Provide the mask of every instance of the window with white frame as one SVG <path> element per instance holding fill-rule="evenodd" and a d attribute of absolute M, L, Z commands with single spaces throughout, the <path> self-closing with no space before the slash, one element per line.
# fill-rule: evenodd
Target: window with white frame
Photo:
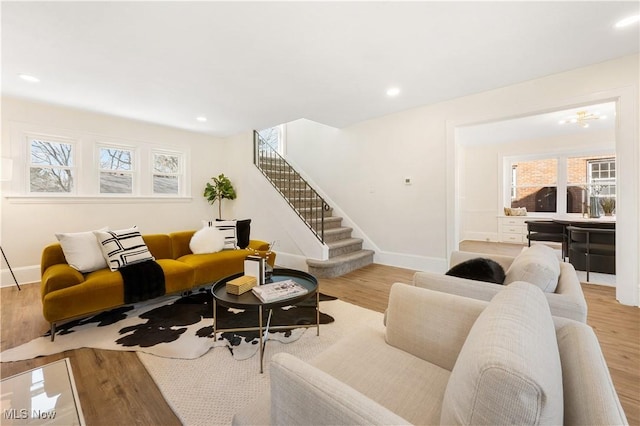
<path fill-rule="evenodd" d="M 134 165 L 134 152 L 132 149 L 113 146 L 100 146 L 98 150 L 99 154 L 99 190 L 101 194 L 134 194 L 134 189 L 135 168 Z"/>
<path fill-rule="evenodd" d="M 510 207 L 522 207 L 526 208 L 528 212 L 557 212 L 557 205 L 558 161 L 554 158 L 542 158 L 544 159 L 522 160 L 511 162 L 511 196 Z"/>
<path fill-rule="evenodd" d="M 34 193 L 54 193 L 69 194 L 75 192 L 75 182 L 76 174 L 75 159 L 76 155 L 75 150 L 75 145 L 72 141 L 68 141 L 55 138 L 45 137 L 28 137 L 29 153 L 29 192 Z"/>
<path fill-rule="evenodd" d="M 285 138 L 284 124 L 260 130 L 258 132 L 261 138 L 281 155 L 285 154 L 284 153 Z"/>
<path fill-rule="evenodd" d="M 509 191 L 505 191 L 505 197 L 510 194 L 510 200 L 505 199 L 505 204 L 514 207 L 526 207 L 528 212 L 553 213 L 583 213 L 591 197 L 615 197 L 616 187 L 616 174 L 615 155 L 609 154 L 579 154 L 572 155 L 556 155 L 543 158 L 519 157 L 506 158 L 505 166 L 511 171 L 509 181 L 504 183 L 508 185 Z"/>
<path fill-rule="evenodd" d="M 611 197 L 615 197 L 616 191 L 616 165 L 615 158 L 603 158 L 605 159 L 588 160 L 588 174 L 590 187 L 594 196 L 604 198 Z"/>
<path fill-rule="evenodd" d="M 15 146 L 21 148 L 23 161 L 18 162 L 19 177 L 12 186 L 20 196 L 49 197 L 119 197 L 186 197 L 191 185 L 187 173 L 189 165 L 189 147 L 178 145 L 161 145 L 154 143 L 76 132 L 34 126 L 34 129 L 15 131 Z"/>
<path fill-rule="evenodd" d="M 152 166 L 153 172 L 152 176 L 153 186 L 153 194 L 158 195 L 178 195 L 182 193 L 183 167 L 183 156 L 178 153 L 174 153 L 155 151 L 152 154 Z"/>

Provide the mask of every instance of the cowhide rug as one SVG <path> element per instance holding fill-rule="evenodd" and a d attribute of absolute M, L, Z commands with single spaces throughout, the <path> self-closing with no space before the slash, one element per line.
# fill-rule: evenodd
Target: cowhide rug
<path fill-rule="evenodd" d="M 24 360 L 84 347 L 114 350 L 139 351 L 167 358 L 196 359 L 215 347 L 227 346 L 237 360 L 251 358 L 259 349 L 259 332 L 222 332 L 213 337 L 213 326 L 212 297 L 209 291 L 203 289 L 199 292 L 183 297 L 175 296 L 152 302 L 124 306 L 86 318 L 60 325 L 56 331 L 55 341 L 51 343 L 50 332 L 25 344 L 3 351 L 0 355 L 1 362 Z M 296 305 L 274 309 L 270 325 L 299 325 L 315 323 L 315 297 Z M 258 312 L 224 308 L 218 306 L 218 329 L 254 327 L 258 325 Z M 305 332 L 306 328 L 296 328 L 291 330 L 269 332 L 269 339 L 287 343 L 295 341 Z M 323 324 L 335 321 L 331 316 L 321 313 L 319 321 Z M 321 301 L 336 300 L 321 294 Z"/>

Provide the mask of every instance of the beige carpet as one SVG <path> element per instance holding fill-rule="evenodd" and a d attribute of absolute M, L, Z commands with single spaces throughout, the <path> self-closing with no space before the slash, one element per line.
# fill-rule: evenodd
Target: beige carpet
<path fill-rule="evenodd" d="M 369 326 L 383 328 L 383 314 L 365 309 L 339 300 L 320 302 L 321 310 L 335 318 L 335 322 L 320 326 L 320 336 L 316 336 L 316 329 L 307 329 L 297 341 L 286 344 L 275 341 L 268 341 L 265 351 L 265 374 L 259 374 L 259 355 L 243 361 L 234 360 L 228 349 L 223 347 L 214 348 L 200 358 L 189 360 L 164 358 L 144 353 L 138 352 L 138 356 L 160 389 L 168 403 L 184 425 L 229 425 L 234 414 L 242 409 L 268 390 L 269 386 L 268 364 L 272 356 L 279 352 L 287 352 L 304 360 L 308 360 L 338 341 L 342 337 L 361 326 Z"/>

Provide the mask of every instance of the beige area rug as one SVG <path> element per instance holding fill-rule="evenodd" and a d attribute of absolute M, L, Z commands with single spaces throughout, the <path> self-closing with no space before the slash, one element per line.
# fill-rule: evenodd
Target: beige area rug
<path fill-rule="evenodd" d="M 254 400 L 267 392 L 269 388 L 269 361 L 276 353 L 287 352 L 303 360 L 309 360 L 335 343 L 342 337 L 361 326 L 369 326 L 383 329 L 383 314 L 362 308 L 339 300 L 320 302 L 321 310 L 336 319 L 333 323 L 320 325 L 320 336 L 316 336 L 316 328 L 306 329 L 301 337 L 295 342 L 284 344 L 277 341 L 268 341 L 265 350 L 265 374 L 259 374 L 259 356 L 240 361 L 234 360 L 229 350 L 223 347 L 214 348 L 199 358 L 190 360 L 182 359 L 170 359 L 139 352 L 138 356 L 158 386 L 166 400 L 183 424 L 188 426 L 205 425 L 229 425 L 235 413 L 239 412 Z"/>

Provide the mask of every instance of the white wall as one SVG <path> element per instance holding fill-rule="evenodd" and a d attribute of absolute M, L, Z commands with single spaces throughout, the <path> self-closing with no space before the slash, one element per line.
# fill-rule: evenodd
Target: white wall
<path fill-rule="evenodd" d="M 602 101 L 617 99 L 623 111 L 617 118 L 622 124 L 617 132 L 617 153 L 620 163 L 625 212 L 619 211 L 618 216 L 622 245 L 627 254 L 637 260 L 640 252 L 640 228 L 637 221 L 640 208 L 640 153 L 638 149 L 639 57 L 634 55 L 615 60 L 503 88 L 378 118 L 334 131 L 310 125 L 298 134 L 308 133 L 307 137 L 298 139 L 288 132 L 287 154 L 311 176 L 341 207 L 373 242 L 399 266 L 423 265 L 424 269 L 444 269 L 449 252 L 457 247 L 459 228 L 459 164 L 460 150 L 455 139 L 455 127 L 544 112 Z M 635 262 L 618 269 L 619 280 L 618 299 L 627 304 L 639 304 L 640 266 Z M 404 185 L 404 177 L 412 177 L 412 185 Z"/>
<path fill-rule="evenodd" d="M 638 304 L 640 285 L 640 224 L 640 151 L 638 147 L 639 57 L 634 55 L 604 63 L 446 102 L 421 107 L 367 121 L 339 130 L 313 125 L 291 130 L 287 142 L 288 155 L 328 194 L 379 250 L 376 261 L 419 269 L 445 270 L 449 252 L 457 247 L 459 228 L 459 148 L 455 139 L 455 127 L 544 112 L 602 101 L 617 100 L 619 109 L 616 149 L 619 161 L 621 194 L 618 215 L 619 243 L 629 260 L 619 267 L 618 299 L 627 304 Z M 3 103 L 2 119 L 3 157 L 7 134 L 4 127 L 14 121 L 58 126 L 117 137 L 133 135 L 135 139 L 188 144 L 192 149 L 193 173 L 192 202 L 159 208 L 157 204 L 136 204 L 117 206 L 104 204 L 54 205 L 26 205 L 3 201 L 2 216 L 3 245 L 18 267 L 37 264 L 42 245 L 53 240 L 53 233 L 68 225 L 67 232 L 108 224 L 112 226 L 128 225 L 133 221 L 145 220 L 150 232 L 165 232 L 186 227 L 211 212 L 200 194 L 205 180 L 223 171 L 238 185 L 239 199 L 226 205 L 225 215 L 252 217 L 252 237 L 279 241 L 279 252 L 297 257 L 304 252 L 289 235 L 291 231 L 269 204 L 260 200 L 261 188 L 251 188 L 251 136 L 247 134 L 225 139 L 221 145 L 214 138 L 115 118 L 12 100 Z M 404 185 L 405 176 L 412 179 L 412 185 Z M 295 133 L 306 134 L 304 139 L 294 138 Z"/>
<path fill-rule="evenodd" d="M 561 154 L 571 152 L 608 149 L 615 153 L 615 130 L 610 131 L 590 132 L 589 133 L 539 139 L 523 139 L 509 143 L 472 145 L 462 145 L 460 162 L 463 173 L 460 179 L 460 213 L 461 221 L 460 236 L 461 240 L 476 240 L 483 241 L 488 238 L 492 241 L 496 241 L 498 234 L 497 216 L 502 214 L 502 208 L 500 194 L 502 187 L 502 158 L 507 156 L 545 154 Z"/>
<path fill-rule="evenodd" d="M 321 244 L 257 168 L 253 163 L 253 132 L 248 132 L 225 139 L 226 157 L 225 166 L 229 171 L 224 173 L 230 177 L 238 195 L 237 199 L 232 202 L 232 209 L 229 218 L 242 219 L 251 218 L 251 238 L 276 243 L 277 261 L 278 266 L 303 270 L 307 270 L 306 259 L 311 258 L 321 259 L 326 257 L 327 248 Z"/>
<path fill-rule="evenodd" d="M 49 200 L 24 199 L 17 197 L 19 188 L 11 188 L 15 182 L 2 182 L 0 239 L 4 250 L 20 282 L 39 281 L 39 266 L 42 247 L 56 241 L 54 232 L 79 232 L 106 226 L 116 229 L 137 225 L 143 233 L 163 233 L 199 227 L 202 219 L 215 217 L 217 211 L 207 203 L 202 194 L 205 183 L 213 176 L 222 172 L 225 158 L 223 141 L 209 136 L 85 111 L 3 97 L 2 102 L 2 157 L 14 158 L 14 175 L 23 169 L 27 150 L 23 142 L 15 140 L 21 129 L 61 131 L 74 134 L 83 145 L 92 145 L 97 138 L 110 138 L 179 147 L 188 151 L 191 163 L 190 172 L 191 190 L 185 199 L 151 200 L 138 199 L 113 201 L 104 199 L 68 198 L 59 201 Z M 12 277 L 2 261 L 2 286 L 13 285 Z"/>

